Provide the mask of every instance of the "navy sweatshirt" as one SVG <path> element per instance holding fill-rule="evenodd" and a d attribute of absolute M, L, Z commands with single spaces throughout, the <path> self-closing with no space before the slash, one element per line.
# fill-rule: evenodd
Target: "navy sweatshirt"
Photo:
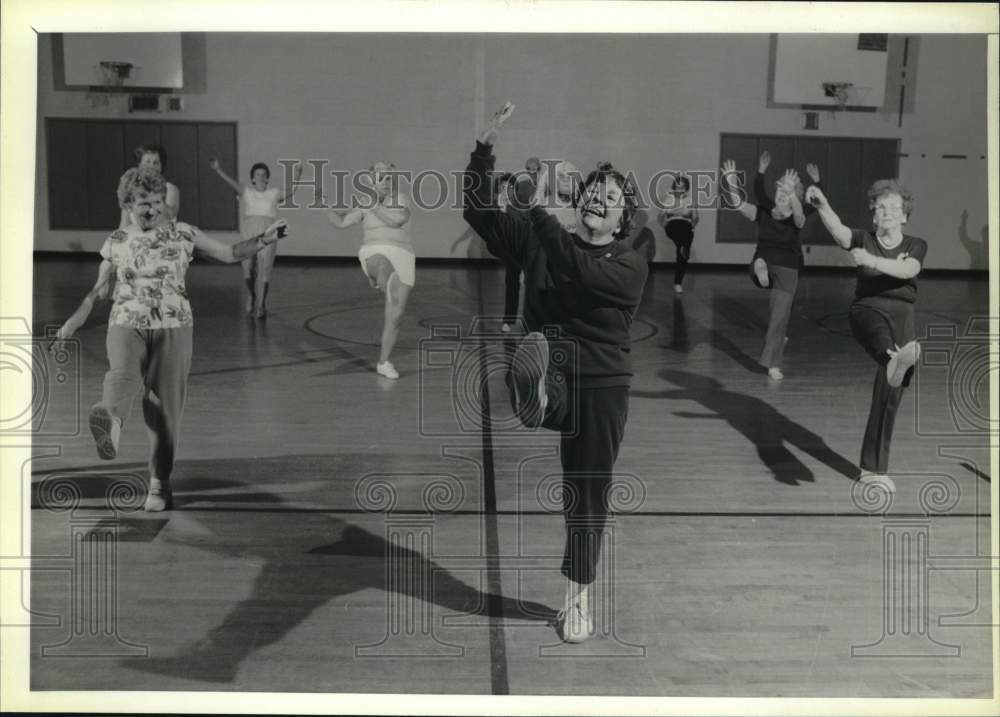
<path fill-rule="evenodd" d="M 795 225 L 793 215 L 780 220 L 774 219 L 771 212 L 776 203 L 768 196 L 764 175 L 758 172 L 755 177 L 754 184 L 755 204 L 757 208 L 755 222 L 758 226 L 757 247 L 753 258 L 762 257 L 769 265 L 780 266 L 799 270 L 803 263 L 800 234 L 801 230 Z M 807 203 L 803 207 L 803 214 L 807 218 L 816 211 L 813 206 Z M 818 181 L 814 186 L 821 187 Z"/>
<path fill-rule="evenodd" d="M 604 246 L 595 246 L 564 230 L 557 220 L 538 206 L 526 212 L 498 212 L 492 199 L 490 176 L 494 169 L 495 159 L 490 146 L 478 142 L 466 171 L 464 191 L 464 219 L 485 242 L 489 251 L 505 262 L 519 267 L 525 274 L 525 294 L 524 319 L 529 330 L 558 335 L 561 341 L 550 341 L 550 353 L 554 357 L 559 346 L 572 352 L 567 360 L 553 360 L 553 365 L 565 371 L 568 382 L 581 388 L 593 388 L 629 385 L 632 373 L 630 328 L 641 298 L 648 271 L 646 261 L 618 240 Z"/>

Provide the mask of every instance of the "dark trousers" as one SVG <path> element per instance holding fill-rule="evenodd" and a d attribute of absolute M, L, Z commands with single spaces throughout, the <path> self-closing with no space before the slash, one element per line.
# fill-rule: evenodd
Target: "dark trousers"
<path fill-rule="evenodd" d="M 675 220 L 665 223 L 665 232 L 668 238 L 676 245 L 676 258 L 674 278 L 674 284 L 681 284 L 685 275 L 690 256 L 690 250 L 693 242 L 694 230 L 692 225 L 686 221 Z"/>
<path fill-rule="evenodd" d="M 628 386 L 581 388 L 569 386 L 564 375 L 550 368 L 546 381 L 548 401 L 543 427 L 561 432 L 560 454 L 563 471 L 563 496 L 566 534 L 561 573 L 576 583 L 589 584 L 595 580 L 604 530 L 608 515 L 608 493 L 612 484 L 612 473 L 624 432 L 628 410 Z"/>
<path fill-rule="evenodd" d="M 904 388 L 910 384 L 913 368 L 908 371 L 902 386 L 894 388 L 889 386 L 886 368 L 890 358 L 887 351 L 904 345 L 915 338 L 913 304 L 893 299 L 873 299 L 869 303 L 852 305 L 849 318 L 852 331 L 857 341 L 878 364 L 874 381 L 871 405 L 861 451 L 860 465 L 862 470 L 885 474 L 888 470 L 890 447 L 895 418 Z"/>
<path fill-rule="evenodd" d="M 513 324 L 517 319 L 519 304 L 519 297 L 521 285 L 520 277 L 522 271 L 517 267 L 513 265 L 508 265 L 505 274 L 505 286 L 504 319 L 506 323 Z"/>

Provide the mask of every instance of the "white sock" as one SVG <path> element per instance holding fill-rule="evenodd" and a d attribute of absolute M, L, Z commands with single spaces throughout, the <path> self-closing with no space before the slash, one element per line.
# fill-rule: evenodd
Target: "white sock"
<path fill-rule="evenodd" d="M 578 603 L 585 613 L 589 613 L 589 585 L 577 583 L 568 579 L 566 590 L 566 605 L 571 606 Z"/>

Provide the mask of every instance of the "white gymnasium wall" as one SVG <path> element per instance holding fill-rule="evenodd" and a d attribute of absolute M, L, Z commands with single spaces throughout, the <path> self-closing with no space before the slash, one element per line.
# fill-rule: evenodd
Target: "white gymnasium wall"
<path fill-rule="evenodd" d="M 183 112 L 129 116 L 122 96 L 104 108 L 92 108 L 83 93 L 53 91 L 50 38 L 39 36 L 38 170 L 36 174 L 35 248 L 43 251 L 97 250 L 103 233 L 49 230 L 44 117 L 102 117 L 238 121 L 240 178 L 256 160 L 273 164 L 281 157 L 328 159 L 334 167 L 356 170 L 384 157 L 402 169 L 450 173 L 463 169 L 473 142 L 477 120 L 509 98 L 518 106 L 497 147 L 498 167 L 516 170 L 531 155 L 567 156 L 585 171 L 604 158 L 634 171 L 643 183 L 663 168 L 712 169 L 718 166 L 720 132 L 804 134 L 800 110 L 767 108 L 769 35 L 582 36 L 568 35 L 277 35 L 233 33 L 206 36 L 206 93 L 185 95 Z M 821 114 L 818 135 L 901 138 L 900 175 L 918 197 L 909 230 L 929 240 L 928 268 L 986 268 L 985 252 L 976 245 L 987 219 L 986 152 L 986 42 L 984 36 L 920 36 L 915 113 L 905 115 L 900 129 L 895 112 Z M 449 204 L 434 211 L 416 210 L 413 222 L 418 257 L 482 256 L 480 242 L 471 240 L 460 214 Z M 353 256 L 360 239 L 359 228 L 335 231 L 317 211 L 286 211 L 294 235 L 280 249 L 284 255 Z M 742 263 L 748 258 L 749 246 L 715 243 L 715 214 L 705 211 L 692 252 L 695 262 Z M 813 265 L 847 265 L 850 259 L 833 247 L 813 247 L 806 261 Z M 658 242 L 657 260 L 672 261 L 674 248 L 651 221 Z M 960 239 L 959 224 L 964 210 L 970 247 Z M 942 159 L 941 154 L 966 155 L 967 159 Z"/>

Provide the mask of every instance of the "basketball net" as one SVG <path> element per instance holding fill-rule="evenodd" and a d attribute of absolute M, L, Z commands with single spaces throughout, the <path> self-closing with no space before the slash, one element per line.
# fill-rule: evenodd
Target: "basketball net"
<path fill-rule="evenodd" d="M 104 88 L 114 88 L 121 87 L 130 74 L 133 67 L 132 63 L 115 61 L 102 61 L 94 66 L 99 84 L 88 91 L 87 95 L 92 107 L 107 107 L 110 102 L 111 92 L 105 91 Z"/>

